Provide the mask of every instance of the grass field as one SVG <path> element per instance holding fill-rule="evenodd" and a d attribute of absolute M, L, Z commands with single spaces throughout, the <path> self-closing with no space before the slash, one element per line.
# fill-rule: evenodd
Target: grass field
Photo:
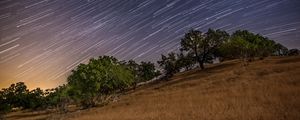
<path fill-rule="evenodd" d="M 103 107 L 98 107 L 86 110 L 78 110 L 70 112 L 66 114 L 60 114 L 42 111 L 40 112 L 30 112 L 22 111 L 10 113 L 5 117 L 8 119 L 18 119 L 22 120 L 29 119 L 50 119 L 107 120 L 233 120 L 300 120 L 300 57 L 273 57 L 262 60 L 251 62 L 248 66 L 244 67 L 238 61 L 230 61 L 214 65 L 210 65 L 206 70 L 202 71 L 197 69 L 177 74 L 169 81 L 152 84 L 140 87 L 135 91 L 131 91 L 120 97 L 118 101 L 113 102 Z"/>

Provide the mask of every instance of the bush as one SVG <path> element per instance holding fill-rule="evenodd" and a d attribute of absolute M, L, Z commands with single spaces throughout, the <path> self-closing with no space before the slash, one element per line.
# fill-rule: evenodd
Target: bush
<path fill-rule="evenodd" d="M 3 91 L 0 91 L 0 118 L 1 120 L 1 116 L 6 113 L 11 111 L 11 109 L 12 109 L 10 105 L 6 99 L 3 94 Z"/>
<path fill-rule="evenodd" d="M 288 51 L 288 55 L 291 56 L 296 56 L 300 55 L 300 51 L 297 49 L 291 49 Z"/>

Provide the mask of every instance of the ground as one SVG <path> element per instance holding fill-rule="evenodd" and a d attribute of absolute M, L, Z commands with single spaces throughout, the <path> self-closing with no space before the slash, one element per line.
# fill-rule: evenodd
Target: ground
<path fill-rule="evenodd" d="M 77 110 L 64 114 L 60 114 L 48 112 L 25 112 L 23 111 L 10 113 L 5 117 L 8 119 L 48 119 L 93 120 L 201 120 L 275 120 L 300 120 L 300 57 L 271 57 L 264 60 L 259 60 L 252 62 L 247 66 L 243 66 L 236 60 L 208 66 L 207 70 L 199 70 L 197 69 L 177 74 L 168 81 L 143 86 L 134 91 L 127 92 L 126 95 L 121 96 L 119 100 L 111 103 L 103 107 L 98 107 L 86 110 Z"/>

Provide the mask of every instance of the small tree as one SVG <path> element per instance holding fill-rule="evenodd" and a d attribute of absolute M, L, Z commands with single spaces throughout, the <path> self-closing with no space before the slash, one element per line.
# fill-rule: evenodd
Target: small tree
<path fill-rule="evenodd" d="M 131 72 L 132 70 L 132 72 L 134 76 L 134 90 L 136 87 L 137 83 L 142 82 L 144 82 L 152 79 L 160 75 L 160 71 L 159 71 L 155 69 L 155 65 L 153 63 L 149 62 L 143 62 L 143 61 L 139 64 L 138 64 L 133 60 L 129 60 L 128 62 L 124 62 L 127 67 Z"/>
<path fill-rule="evenodd" d="M 75 100 L 77 100 L 75 96 L 72 96 L 71 92 L 74 92 L 70 90 L 70 86 L 65 84 L 63 85 L 62 85 L 52 89 L 49 89 L 45 90 L 44 97 L 47 107 L 50 107 L 55 108 L 61 112 L 66 112 L 67 110 L 67 105 L 70 101 L 71 97 Z"/>
<path fill-rule="evenodd" d="M 142 82 L 150 80 L 158 76 L 159 74 L 160 76 L 160 71 L 159 71 L 155 69 L 155 65 L 153 63 L 149 62 L 141 62 L 140 66 L 139 64 L 139 68 L 138 72 L 139 70 L 138 74 L 139 73 L 138 75 L 140 79 L 141 82 L 142 80 Z"/>
<path fill-rule="evenodd" d="M 180 68 L 179 67 L 177 63 L 176 65 L 176 60 L 177 62 L 176 58 L 175 53 L 171 52 L 173 53 L 169 53 L 168 56 L 162 55 L 161 60 L 156 62 L 161 66 L 159 67 L 162 67 L 164 69 L 165 77 L 170 78 L 168 77 L 172 77 L 175 73 L 179 72 Z"/>

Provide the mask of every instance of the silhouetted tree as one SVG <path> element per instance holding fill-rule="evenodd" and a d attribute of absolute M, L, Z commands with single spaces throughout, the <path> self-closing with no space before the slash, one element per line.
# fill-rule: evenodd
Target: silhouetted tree
<path fill-rule="evenodd" d="M 165 77 L 170 78 L 168 77 L 172 77 L 175 73 L 179 72 L 180 68 L 179 67 L 176 63 L 177 59 L 176 61 L 176 57 L 175 53 L 171 52 L 173 53 L 169 53 L 168 56 L 162 55 L 161 56 L 161 60 L 156 62 L 161 66 L 159 67 L 162 67 L 164 69 Z"/>
<path fill-rule="evenodd" d="M 130 61 L 126 62 L 126 66 L 131 70 L 134 76 L 134 85 L 133 87 L 135 88 L 137 84 L 137 83 L 142 82 L 144 82 L 152 79 L 160 75 L 160 71 L 156 70 L 155 65 L 153 63 L 149 62 L 143 62 L 143 61 L 139 64 L 137 63 L 133 60 L 128 60 Z"/>
<path fill-rule="evenodd" d="M 141 62 L 140 66 L 139 64 L 138 75 L 139 77 L 142 82 L 150 80 L 160 75 L 161 74 L 160 71 L 159 71 L 155 69 L 155 65 L 153 63 L 149 62 Z"/>
<path fill-rule="evenodd" d="M 280 56 L 284 56 L 288 55 L 288 50 L 289 52 L 288 48 L 287 48 L 281 44 L 280 43 L 276 43 L 278 44 L 275 44 L 275 55 Z"/>
<path fill-rule="evenodd" d="M 207 33 L 203 33 L 200 31 L 191 29 L 188 33 L 185 34 L 184 38 L 181 39 L 181 50 L 186 51 L 192 54 L 194 54 L 196 60 L 201 68 L 202 69 L 204 69 L 204 63 L 212 63 L 212 59 L 217 56 L 216 52 L 218 47 L 222 45 L 224 42 L 224 41 L 228 39 L 229 35 L 224 31 L 219 30 L 215 31 L 216 30 L 209 29 Z"/>
<path fill-rule="evenodd" d="M 300 51 L 297 49 L 291 49 L 288 51 L 288 55 L 291 56 L 296 56 L 300 55 Z"/>

